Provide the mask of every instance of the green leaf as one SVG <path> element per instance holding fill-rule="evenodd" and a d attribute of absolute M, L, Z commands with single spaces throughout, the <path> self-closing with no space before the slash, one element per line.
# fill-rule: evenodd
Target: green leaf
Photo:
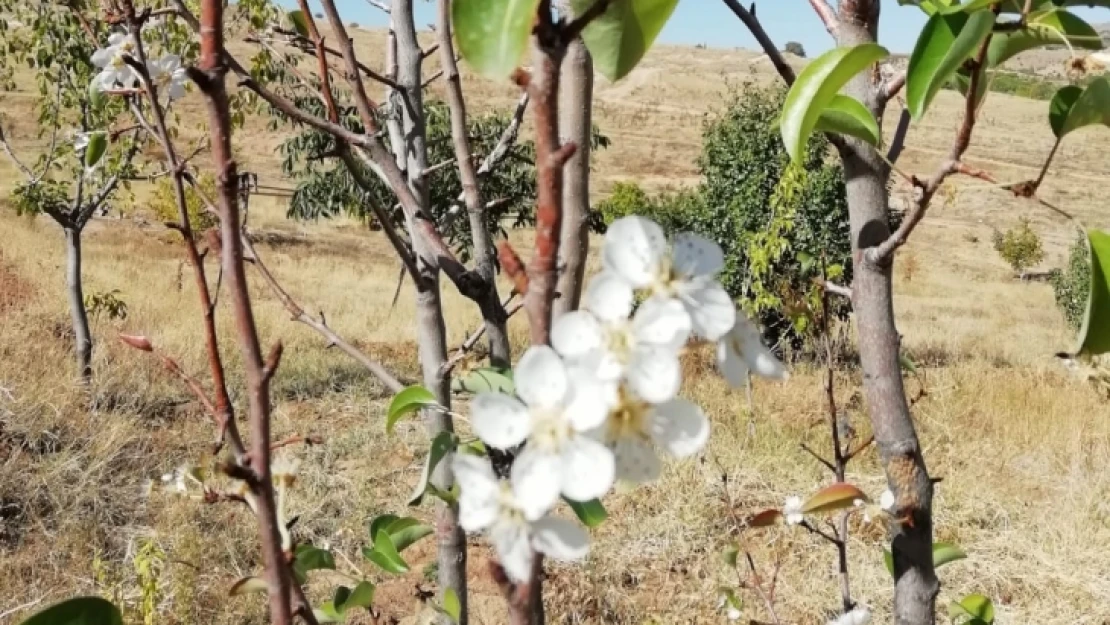
<path fill-rule="evenodd" d="M 313 609 L 313 613 L 318 623 L 330 624 L 335 623 L 339 623 L 343 621 L 343 616 L 337 610 L 331 601 L 326 601 L 319 608 Z"/>
<path fill-rule="evenodd" d="M 883 553 L 883 558 L 885 567 L 888 571 L 891 576 L 895 575 L 894 574 L 894 566 L 893 555 L 891 551 L 884 548 Z"/>
<path fill-rule="evenodd" d="M 917 373 L 917 364 L 904 352 L 899 352 L 899 362 L 902 369 L 912 374 Z"/>
<path fill-rule="evenodd" d="M 986 61 L 988 67 L 995 68 L 1019 53 L 1038 47 L 1067 43 L 1070 47 L 1094 50 L 1102 49 L 1102 41 L 1097 31 L 1081 18 L 1063 9 L 1051 9 L 1030 14 L 1025 28 L 1017 30 L 995 33 L 989 45 Z"/>
<path fill-rule="evenodd" d="M 94 132 L 89 134 L 88 144 L 85 149 L 84 160 L 86 168 L 91 168 L 96 166 L 107 151 L 108 141 L 106 133 L 102 132 Z"/>
<path fill-rule="evenodd" d="M 302 10 L 296 10 L 288 13 L 288 17 L 293 26 L 294 30 L 302 37 L 309 37 L 309 31 L 306 17 Z"/>
<path fill-rule="evenodd" d="M 730 567 L 734 567 L 736 566 L 739 553 L 739 548 L 734 542 L 722 552 L 722 560 Z"/>
<path fill-rule="evenodd" d="M 363 608 L 367 609 L 372 606 L 376 588 L 373 584 L 367 581 L 362 581 L 351 591 L 342 606 L 344 612 L 353 608 Z"/>
<path fill-rule="evenodd" d="M 301 583 L 306 579 L 309 571 L 322 569 L 335 570 L 334 556 L 327 550 L 320 549 L 310 544 L 301 544 L 296 549 L 292 566 L 294 574 Z"/>
<path fill-rule="evenodd" d="M 991 600 L 986 596 L 979 594 L 972 594 L 962 598 L 959 602 L 953 602 L 949 607 L 949 614 L 952 619 L 965 616 L 971 617 L 972 622 L 980 622 L 990 625 L 994 620 L 994 609 Z"/>
<path fill-rule="evenodd" d="M 107 98 L 106 97 L 101 86 L 97 80 L 93 80 L 89 86 L 87 94 L 90 107 L 93 111 L 98 111 L 103 105 Z"/>
<path fill-rule="evenodd" d="M 460 393 L 473 393 L 488 392 L 510 394 L 515 393 L 515 385 L 511 369 L 491 367 L 474 370 L 465 375 L 452 379 L 452 391 Z"/>
<path fill-rule="evenodd" d="M 461 615 L 461 605 L 458 597 L 453 588 L 445 588 L 442 604 L 442 608 L 445 614 L 451 618 L 455 623 L 459 622 Z"/>
<path fill-rule="evenodd" d="M 602 503 L 597 498 L 586 502 L 579 502 L 573 501 L 564 497 L 564 501 L 566 501 L 580 521 L 589 528 L 596 528 L 607 519 L 608 514 Z"/>
<path fill-rule="evenodd" d="M 814 514 L 852 507 L 856 499 L 868 501 L 866 494 L 853 485 L 845 483 L 835 483 L 819 491 L 803 502 L 801 510 L 804 514 Z"/>
<path fill-rule="evenodd" d="M 606 11 L 587 25 L 582 34 L 582 38 L 591 54 L 595 68 L 610 81 L 619 80 L 632 71 L 649 49 L 677 6 L 679 0 L 612 0 Z M 597 0 L 571 0 L 575 15 L 579 15 L 593 5 Z"/>
<path fill-rule="evenodd" d="M 433 532 L 433 528 L 429 525 L 423 523 L 416 519 L 407 517 L 397 519 L 391 523 L 386 529 L 394 545 L 398 552 L 403 551 L 417 541 Z"/>
<path fill-rule="evenodd" d="M 399 420 L 407 415 L 415 413 L 425 407 L 438 405 L 435 395 L 423 386 L 415 385 L 404 389 L 394 396 L 387 413 L 387 433 L 392 433 L 394 426 Z"/>
<path fill-rule="evenodd" d="M 1085 126 L 1101 124 L 1110 127 L 1110 78 L 1100 77 L 1091 82 L 1082 92 L 1078 92 L 1078 87 L 1072 86 L 1061 88 L 1054 97 L 1050 106 L 1050 125 L 1058 138 L 1062 138 L 1068 134 Z"/>
<path fill-rule="evenodd" d="M 345 603 L 349 597 L 351 592 L 351 589 L 345 586 L 338 586 L 331 604 L 338 613 L 342 614 L 345 610 Z"/>
<path fill-rule="evenodd" d="M 850 97 L 838 94 L 821 113 L 815 126 L 815 130 L 852 136 L 863 140 L 873 145 L 877 145 L 881 142 L 880 130 L 874 117 L 868 109 L 860 102 Z"/>
<path fill-rule="evenodd" d="M 260 577 L 250 576 L 239 579 L 233 584 L 229 590 L 229 596 L 234 596 L 253 593 L 260 593 L 268 591 L 268 585 L 266 581 Z"/>
<path fill-rule="evenodd" d="M 379 532 L 385 530 L 393 522 L 401 518 L 392 514 L 385 514 L 377 517 L 371 521 L 369 530 L 371 543 L 373 542 Z"/>
<path fill-rule="evenodd" d="M 910 58 L 907 73 L 906 93 L 908 109 L 915 120 L 921 120 L 936 94 L 954 75 L 968 57 L 972 55 L 992 29 L 995 17 L 991 11 L 980 11 L 971 14 L 957 13 L 946 15 L 936 13 L 930 17 L 919 37 Z"/>
<path fill-rule="evenodd" d="M 847 82 L 861 71 L 888 55 L 888 50 L 875 44 L 863 44 L 855 47 L 838 47 L 820 56 L 804 68 L 787 94 L 781 118 L 780 129 L 786 149 L 794 161 L 800 163 L 804 160 L 806 144 L 822 113 L 834 99 L 838 92 Z"/>
<path fill-rule="evenodd" d="M 968 556 L 964 551 L 957 546 L 951 543 L 940 542 L 933 544 L 932 550 L 933 554 L 934 567 L 937 568 L 951 562 L 964 559 Z"/>
<path fill-rule="evenodd" d="M 401 557 L 387 532 L 380 532 L 375 536 L 373 549 L 364 548 L 363 553 L 365 557 L 387 572 L 395 574 L 402 574 L 409 571 L 409 566 Z"/>
<path fill-rule="evenodd" d="M 528 48 L 539 0 L 456 0 L 452 3 L 452 22 L 459 53 L 476 72 L 489 78 L 500 79 L 508 77 L 521 63 Z"/>
<path fill-rule="evenodd" d="M 43 610 L 23 621 L 21 625 L 124 625 L 119 608 L 101 597 L 89 597 L 78 597 L 65 600 Z"/>
<path fill-rule="evenodd" d="M 442 459 L 456 447 L 458 439 L 454 433 L 448 432 L 440 432 L 432 441 L 421 476 L 408 502 L 409 506 L 416 506 L 421 503 L 426 492 L 433 486 L 429 481 L 436 467 Z"/>
<path fill-rule="evenodd" d="M 1110 351 L 1110 233 L 1092 229 L 1087 231 L 1091 267 L 1089 292 L 1086 312 L 1080 332 L 1078 354 L 1097 355 Z"/>

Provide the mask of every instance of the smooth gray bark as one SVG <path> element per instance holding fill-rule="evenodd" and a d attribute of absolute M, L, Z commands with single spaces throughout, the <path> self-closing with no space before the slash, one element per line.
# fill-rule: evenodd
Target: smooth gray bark
<path fill-rule="evenodd" d="M 873 148 L 856 140 L 846 138 L 840 151 L 846 179 L 853 252 L 853 304 L 863 378 L 864 394 L 876 441 L 889 486 L 895 497 L 895 519 L 891 524 L 895 574 L 894 622 L 900 625 L 933 625 L 935 621 L 935 601 L 940 589 L 932 561 L 932 502 L 933 490 L 907 402 L 899 358 L 900 340 L 894 318 L 892 277 L 893 261 L 878 263 L 868 261 L 863 251 L 883 243 L 890 235 L 888 216 L 889 199 L 887 185 L 891 169 Z M 839 44 L 846 47 L 876 41 L 880 3 L 876 0 L 850 0 L 840 4 Z M 863 72 L 848 84 L 846 94 L 866 104 L 879 120 L 885 107 L 871 72 Z"/>
<path fill-rule="evenodd" d="M 577 147 L 575 154 L 566 164 L 563 183 L 563 214 L 557 291 L 560 297 L 553 303 L 554 316 L 577 309 L 580 303 L 589 244 L 588 220 L 590 209 L 589 184 L 592 119 L 593 69 L 591 56 L 580 38 L 569 44 L 562 62 L 562 79 L 560 87 L 559 126 L 562 143 L 573 142 Z"/>
<path fill-rule="evenodd" d="M 75 340 L 75 351 L 79 374 L 83 382 L 88 383 L 92 377 L 91 361 L 93 345 L 83 293 L 81 230 L 67 225 L 64 229 L 66 252 L 66 282 L 67 294 Z"/>
<path fill-rule="evenodd" d="M 405 91 L 404 102 L 391 101 L 401 108 L 403 143 L 394 147 L 398 163 L 406 172 L 410 186 L 423 207 L 428 207 L 428 192 L 424 173 L 427 168 L 426 130 L 423 112 L 422 71 L 423 54 L 417 38 L 413 13 L 413 0 L 395 0 L 392 4 L 391 14 L 396 42 L 396 80 Z M 429 262 L 424 243 L 410 219 L 409 227 L 418 261 L 420 281 L 416 286 L 416 296 L 419 355 L 425 386 L 435 394 L 438 402 L 446 408 L 450 407 L 450 379 L 443 372 L 447 357 L 447 344 L 437 266 Z M 450 588 L 461 602 L 459 625 L 467 624 L 466 539 L 458 521 L 457 509 L 437 500 L 436 528 L 439 598 Z M 430 437 L 453 429 L 452 419 L 444 410 L 426 411 L 425 418 Z M 449 489 L 453 479 L 448 458 L 439 464 L 431 477 L 432 483 L 442 490 Z M 439 621 L 446 625 L 452 622 L 449 617 L 441 616 Z"/>

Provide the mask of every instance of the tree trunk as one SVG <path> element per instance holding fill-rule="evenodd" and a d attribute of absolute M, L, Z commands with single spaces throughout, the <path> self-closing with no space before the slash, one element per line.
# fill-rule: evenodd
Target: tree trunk
<path fill-rule="evenodd" d="M 403 145 L 394 147 L 398 163 L 405 169 L 411 189 L 423 207 L 427 207 L 429 199 L 424 173 L 427 169 L 426 132 L 423 112 L 422 83 L 422 68 L 423 54 L 417 39 L 413 11 L 413 0 L 396 0 L 392 3 L 391 14 L 396 40 L 397 83 L 405 90 L 402 115 Z M 447 357 L 447 344 L 440 289 L 438 267 L 429 262 L 428 251 L 410 219 L 409 227 L 420 272 L 420 282 L 416 286 L 419 355 L 426 387 L 435 394 L 439 403 L 446 408 L 450 407 L 450 378 L 442 373 Z M 436 536 L 438 547 L 438 598 L 442 601 L 446 589 L 452 589 L 461 604 L 459 625 L 467 625 L 466 536 L 458 524 L 458 509 L 437 500 Z M 430 438 L 442 432 L 454 430 L 451 417 L 442 410 L 426 411 L 425 418 Z M 448 491 L 453 481 L 449 456 L 442 460 L 431 477 L 432 484 L 443 490 Z M 453 622 L 445 614 L 438 620 L 444 625 Z"/>
<path fill-rule="evenodd" d="M 559 264 L 560 273 L 556 289 L 560 296 L 554 303 L 553 313 L 556 317 L 565 312 L 576 310 L 579 306 L 582 290 L 589 243 L 588 221 L 590 210 L 589 184 L 592 129 L 592 108 L 593 74 L 592 58 L 580 37 L 569 44 L 562 62 L 561 101 L 559 106 L 561 142 L 575 142 L 577 150 L 564 169 L 563 194 L 563 215 Z"/>
<path fill-rule="evenodd" d="M 66 273 L 67 294 L 75 340 L 75 350 L 78 368 L 82 381 L 87 384 L 92 377 L 91 360 L 93 347 L 87 312 L 84 302 L 82 268 L 81 229 L 67 225 L 64 229 L 67 256 Z"/>
<path fill-rule="evenodd" d="M 897 625 L 934 625 L 935 603 L 939 588 L 932 561 L 932 487 L 906 399 L 899 358 L 900 340 L 894 320 L 892 276 L 893 261 L 879 264 L 868 261 L 863 251 L 881 243 L 889 236 L 887 183 L 891 169 L 873 148 L 855 139 L 845 139 L 841 154 L 847 186 L 853 253 L 853 300 L 866 403 L 889 488 L 895 494 L 895 520 L 891 524 L 895 577 L 894 615 Z M 840 4 L 839 45 L 851 46 L 876 40 L 880 3 L 869 0 L 849 0 Z M 871 72 L 863 72 L 849 83 L 846 94 L 866 104 L 877 119 L 881 119 L 883 104 L 879 99 Z"/>

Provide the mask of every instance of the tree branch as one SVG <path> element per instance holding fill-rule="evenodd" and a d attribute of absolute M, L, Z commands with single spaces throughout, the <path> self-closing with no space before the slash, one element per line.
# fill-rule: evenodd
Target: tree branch
<path fill-rule="evenodd" d="M 809 0 L 810 4 L 825 26 L 828 33 L 836 40 L 838 36 L 839 24 L 839 20 L 832 6 L 825 0 Z"/>
<path fill-rule="evenodd" d="M 792 85 L 796 79 L 796 75 L 793 69 L 786 61 L 782 54 L 769 37 L 754 13 L 743 7 L 738 0 L 722 0 L 747 27 L 772 62 L 776 69 L 787 85 Z"/>

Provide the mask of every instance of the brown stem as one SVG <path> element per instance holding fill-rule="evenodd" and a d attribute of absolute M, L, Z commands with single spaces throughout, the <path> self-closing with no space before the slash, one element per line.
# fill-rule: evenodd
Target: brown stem
<path fill-rule="evenodd" d="M 190 75 L 204 94 L 207 102 L 212 154 L 220 185 L 219 204 L 221 219 L 222 264 L 227 280 L 247 384 L 252 443 L 249 459 L 254 477 L 250 485 L 258 501 L 258 522 L 262 543 L 272 621 L 278 625 L 291 625 L 293 619 L 291 607 L 291 585 L 283 551 L 272 486 L 270 462 L 270 415 L 269 374 L 265 371 L 245 273 L 238 201 L 238 178 L 236 165 L 232 158 L 230 113 L 225 82 L 227 68 L 223 32 L 223 0 L 202 0 L 200 19 L 200 64 Z"/>

